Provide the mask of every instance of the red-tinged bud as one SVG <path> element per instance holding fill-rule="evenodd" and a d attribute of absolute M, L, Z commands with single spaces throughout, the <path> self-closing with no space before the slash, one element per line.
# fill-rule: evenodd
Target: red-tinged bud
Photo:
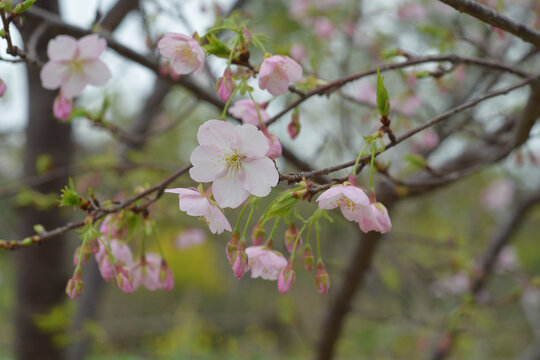
<path fill-rule="evenodd" d="M 291 223 L 285 233 L 285 244 L 287 249 L 289 253 L 292 253 L 294 248 L 295 242 L 298 235 L 299 231 L 295 224 Z M 303 244 L 302 243 L 302 238 L 299 239 L 299 245 Z"/>
<path fill-rule="evenodd" d="M 248 28 L 247 27 L 243 27 L 242 31 L 242 35 L 244 40 L 244 44 L 247 48 L 248 47 L 252 39 L 252 35 Z"/>
<path fill-rule="evenodd" d="M 297 111 L 293 111 L 293 112 L 290 123 L 289 123 L 287 128 L 291 139 L 295 139 L 298 135 L 300 131 L 301 127 L 301 124 L 299 118 L 299 112 Z"/>
<path fill-rule="evenodd" d="M 329 289 L 330 283 L 329 276 L 322 261 L 318 259 L 316 266 L 315 284 L 317 288 L 319 293 L 323 294 L 327 294 Z"/>
<path fill-rule="evenodd" d="M 234 253 L 234 257 L 232 269 L 233 269 L 234 275 L 237 279 L 241 279 L 247 269 L 248 265 L 248 257 L 243 247 L 241 247 Z"/>
<path fill-rule="evenodd" d="M 252 235 L 251 239 L 254 246 L 259 246 L 263 241 L 265 237 L 266 233 L 266 231 L 263 225 L 261 225 L 260 220 L 254 228 L 253 227 Z"/>
<path fill-rule="evenodd" d="M 5 83 L 1 78 L 0 80 L 0 97 L 2 97 L 6 91 L 7 89 L 7 87 Z"/>
<path fill-rule="evenodd" d="M 288 264 L 288 265 L 280 271 L 279 276 L 278 274 L 277 285 L 278 291 L 282 294 L 287 294 L 290 290 L 295 280 L 295 272 L 292 264 L 290 260 Z"/>
<path fill-rule="evenodd" d="M 77 267 L 73 275 L 69 280 L 66 287 L 66 293 L 71 299 L 75 299 L 81 295 L 83 291 L 82 271 L 80 267 Z"/>
<path fill-rule="evenodd" d="M 239 237 L 240 239 L 239 231 L 235 230 L 234 230 L 229 241 L 226 246 L 226 255 L 228 260 L 230 264 L 232 264 L 234 252 L 238 249 L 239 243 Z"/>
<path fill-rule="evenodd" d="M 167 291 L 171 291 L 174 286 L 174 279 L 172 275 L 172 272 L 168 266 L 166 260 L 162 259 L 160 268 L 159 277 L 160 283 L 162 284 L 162 288 Z"/>
<path fill-rule="evenodd" d="M 53 105 L 53 113 L 56 118 L 63 121 L 67 121 L 69 118 L 73 109 L 73 103 L 72 99 L 64 96 L 61 91 L 55 99 Z"/>
<path fill-rule="evenodd" d="M 313 267 L 314 261 L 314 257 L 312 249 L 310 245 L 308 244 L 306 244 L 304 248 L 304 260 L 305 270 L 307 271 L 311 271 Z"/>
<path fill-rule="evenodd" d="M 229 100 L 234 90 L 235 86 L 234 80 L 232 74 L 230 67 L 227 67 L 222 77 L 218 79 L 216 86 L 216 90 L 221 100 L 225 101 L 225 102 Z"/>
<path fill-rule="evenodd" d="M 116 270 L 117 273 L 115 277 L 115 282 L 119 289 L 120 288 L 124 293 L 128 294 L 131 294 L 134 290 L 133 277 L 132 273 L 126 269 L 119 266 Z"/>

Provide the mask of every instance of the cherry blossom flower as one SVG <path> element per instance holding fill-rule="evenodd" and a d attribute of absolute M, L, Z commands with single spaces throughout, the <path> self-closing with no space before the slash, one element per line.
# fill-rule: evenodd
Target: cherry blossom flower
<path fill-rule="evenodd" d="M 299 43 L 295 43 L 295 44 L 291 46 L 289 52 L 292 58 L 298 62 L 300 62 L 306 58 L 307 54 L 306 48 L 303 45 Z"/>
<path fill-rule="evenodd" d="M 133 275 L 130 271 L 125 268 L 119 267 L 118 269 L 117 267 L 117 272 L 115 278 L 115 282 L 118 287 L 119 288 L 125 293 L 129 294 L 133 292 L 135 290 L 133 282 Z"/>
<path fill-rule="evenodd" d="M 304 248 L 304 266 L 306 271 L 311 271 L 313 267 L 314 261 L 314 257 L 312 249 L 310 245 L 308 244 L 306 244 Z"/>
<path fill-rule="evenodd" d="M 165 260 L 163 259 L 162 258 L 161 265 L 159 274 L 159 278 L 161 283 L 164 290 L 169 291 L 174 287 L 174 280 L 171 269 L 168 266 Z"/>
<path fill-rule="evenodd" d="M 198 228 L 189 228 L 181 233 L 175 240 L 175 246 L 180 249 L 185 249 L 204 243 L 207 237 L 205 231 Z"/>
<path fill-rule="evenodd" d="M 218 79 L 216 86 L 220 99 L 224 101 L 228 101 L 232 94 L 234 90 L 235 85 L 234 81 L 232 77 L 231 68 L 227 67 L 222 77 Z"/>
<path fill-rule="evenodd" d="M 317 200 L 318 204 L 321 209 L 333 209 L 339 206 L 344 217 L 350 221 L 357 221 L 364 215 L 371 217 L 370 207 L 370 202 L 368 197 L 362 188 L 347 184 L 343 185 L 335 186 L 322 193 Z"/>
<path fill-rule="evenodd" d="M 251 274 L 252 278 L 260 277 L 267 280 L 277 280 L 281 270 L 287 266 L 287 260 L 278 252 L 270 249 L 264 246 L 256 246 L 254 247 L 248 247 L 245 251 L 248 257 L 248 270 L 251 270 Z"/>
<path fill-rule="evenodd" d="M 7 89 L 7 87 L 5 83 L 1 78 L 0 80 L 0 97 L 2 97 L 6 91 Z"/>
<path fill-rule="evenodd" d="M 234 116 L 242 120 L 243 124 L 251 124 L 257 126 L 259 125 L 259 121 L 257 111 L 255 106 L 253 102 L 249 99 L 244 99 L 235 102 L 229 109 L 229 113 Z M 262 105 L 258 105 L 261 118 L 263 123 L 267 121 L 269 117 Z"/>
<path fill-rule="evenodd" d="M 296 239 L 299 233 L 299 231 L 295 224 L 291 222 L 291 223 L 285 233 L 284 240 L 285 238 L 285 245 L 289 253 L 292 253 L 293 251 Z M 300 237 L 298 246 L 302 244 L 302 238 Z"/>
<path fill-rule="evenodd" d="M 224 230 L 231 231 L 231 226 L 222 211 L 203 194 L 195 188 L 176 188 L 174 189 L 166 189 L 165 192 L 170 193 L 174 193 L 179 195 L 179 207 L 181 211 L 185 211 L 189 216 L 198 216 L 203 217 L 205 221 L 208 225 L 212 233 L 221 234 Z"/>
<path fill-rule="evenodd" d="M 140 262 L 134 265 L 132 272 L 133 276 L 133 286 L 134 290 L 142 286 L 146 287 L 148 290 L 153 291 L 164 287 L 164 283 L 160 279 L 160 269 L 162 257 L 158 255 L 153 253 L 147 253 L 142 256 Z"/>
<path fill-rule="evenodd" d="M 204 67 L 205 59 L 205 55 L 204 51 L 196 40 L 189 36 L 177 33 L 169 32 L 157 43 L 160 54 L 171 61 L 171 65 L 175 73 L 182 75 L 188 74 L 193 72 L 196 75 L 200 74 Z"/>
<path fill-rule="evenodd" d="M 237 279 L 241 279 L 248 268 L 248 257 L 244 248 L 244 246 L 239 246 L 234 252 L 233 250 L 231 262 L 234 275 Z"/>
<path fill-rule="evenodd" d="M 73 107 L 73 103 L 72 99 L 64 96 L 61 91 L 55 99 L 53 105 L 53 113 L 56 118 L 63 121 L 67 121 L 71 114 Z"/>
<path fill-rule="evenodd" d="M 215 200 L 219 206 L 235 208 L 239 206 L 248 198 L 249 194 L 261 197 L 268 195 L 272 187 L 277 185 L 279 178 L 278 173 L 273 161 L 265 156 L 269 148 L 264 134 L 251 124 L 246 124 L 234 127 L 226 122 L 217 120 L 209 120 L 200 127 L 197 135 L 200 146 L 194 149 L 190 159 L 193 166 L 190 170 L 190 175 L 193 180 L 200 182 L 213 182 L 212 189 Z"/>
<path fill-rule="evenodd" d="M 288 263 L 288 265 L 280 271 L 278 277 L 277 281 L 277 285 L 278 291 L 282 294 L 286 294 L 289 292 L 293 285 L 295 280 L 295 272 L 291 263 Z"/>
<path fill-rule="evenodd" d="M 320 17 L 315 20 L 315 32 L 320 39 L 328 40 L 331 38 L 334 32 L 335 28 L 333 24 L 328 18 L 323 16 L 324 17 Z"/>
<path fill-rule="evenodd" d="M 79 267 L 75 269 L 73 276 L 69 280 L 66 286 L 66 293 L 71 299 L 75 299 L 81 295 L 82 295 L 83 290 L 82 271 L 80 267 Z"/>
<path fill-rule="evenodd" d="M 43 67 L 40 74 L 43 88 L 52 90 L 60 88 L 65 97 L 70 98 L 80 95 L 86 85 L 103 86 L 112 76 L 110 71 L 106 64 L 102 62 L 99 58 L 105 50 L 107 46 L 106 41 L 95 34 L 91 34 L 83 37 L 78 40 L 70 36 L 64 35 L 60 35 L 49 41 L 47 49 L 49 60 Z"/>
<path fill-rule="evenodd" d="M 104 219 L 100 225 L 99 230 L 102 234 L 108 238 L 112 238 L 119 239 L 124 238 L 127 232 L 127 228 L 117 220 L 119 219 L 113 215 L 107 215 Z"/>
<path fill-rule="evenodd" d="M 101 275 L 107 282 L 117 274 L 119 269 L 128 269 L 133 267 L 134 263 L 132 253 L 128 245 L 119 241 L 120 240 L 113 239 L 105 245 L 105 241 L 102 237 L 98 242 L 98 251 L 95 255 Z M 106 247 L 106 246 L 110 247 L 110 255 Z M 115 260 L 114 262 L 110 256 L 111 253 Z"/>
<path fill-rule="evenodd" d="M 376 202 L 369 205 L 369 211 L 363 211 L 361 214 L 359 219 L 357 219 L 359 226 L 362 231 L 366 233 L 370 231 L 377 231 L 381 233 L 385 233 L 391 230 L 391 222 L 387 210 L 383 204 L 379 202 Z"/>
<path fill-rule="evenodd" d="M 290 82 L 295 82 L 301 80 L 303 72 L 302 67 L 294 60 L 286 56 L 279 55 L 275 55 L 264 59 L 259 71 L 259 87 L 263 90 L 268 90 L 272 95 L 277 96 L 287 92 Z"/>
<path fill-rule="evenodd" d="M 329 276 L 325 268 L 324 263 L 320 260 L 318 260 L 316 265 L 315 284 L 317 288 L 319 293 L 323 294 L 327 294 L 329 290 L 330 282 Z"/>
<path fill-rule="evenodd" d="M 269 148 L 266 154 L 264 155 L 272 159 L 276 159 L 282 156 L 282 147 L 278 137 L 275 135 L 271 133 L 266 130 L 266 127 L 263 127 L 262 131 L 266 138 L 269 146 Z"/>
<path fill-rule="evenodd" d="M 251 240 L 252 238 L 252 243 L 255 247 L 256 246 L 260 245 L 263 241 L 265 237 L 266 233 L 266 231 L 263 225 L 259 222 L 258 222 L 256 226 L 253 228 L 252 235 Z"/>

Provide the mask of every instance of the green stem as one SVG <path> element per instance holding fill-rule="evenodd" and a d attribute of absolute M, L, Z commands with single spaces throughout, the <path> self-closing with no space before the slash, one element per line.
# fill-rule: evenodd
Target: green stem
<path fill-rule="evenodd" d="M 239 87 L 237 86 L 235 86 L 233 90 L 233 92 L 227 101 L 225 105 L 220 118 L 224 120 L 226 119 L 228 108 L 230 106 L 230 102 L 231 104 L 233 98 L 237 92 Z"/>
<path fill-rule="evenodd" d="M 82 255 L 85 250 L 85 247 L 87 239 L 85 238 L 84 238 L 81 246 L 81 250 L 79 254 L 77 267 L 75 268 L 81 268 L 82 264 Z"/>
<path fill-rule="evenodd" d="M 256 109 L 257 114 L 259 122 L 259 126 L 262 128 L 264 125 L 260 112 L 259 107 L 252 94 L 249 90 L 248 92 L 249 96 L 252 101 L 253 102 Z"/>
<path fill-rule="evenodd" d="M 232 27 L 224 26 L 219 26 L 217 27 L 216 27 L 209 29 L 205 35 L 202 37 L 205 37 L 210 34 L 214 32 L 225 30 L 228 30 L 233 31 L 237 33 L 239 33 L 241 32 L 237 29 Z"/>
<path fill-rule="evenodd" d="M 310 244 L 309 243 L 311 232 L 313 224 L 311 223 L 310 222 L 307 235 L 306 240 L 306 245 Z"/>
<path fill-rule="evenodd" d="M 230 54 L 228 60 L 228 67 L 230 67 L 234 53 L 235 52 L 239 42 L 240 36 L 237 36 L 233 41 L 232 48 L 230 52 Z"/>
<path fill-rule="evenodd" d="M 235 226 L 233 230 L 233 232 L 239 232 L 240 222 L 243 215 L 248 205 L 249 205 L 249 200 L 244 206 L 241 211 L 238 218 Z"/>
<path fill-rule="evenodd" d="M 247 221 L 244 227 L 241 239 L 241 242 L 245 243 L 245 236 L 249 225 L 251 221 L 252 216 L 254 212 L 255 206 L 252 205 L 250 211 Z"/>
<path fill-rule="evenodd" d="M 280 217 L 277 217 L 270 234 L 268 239 L 273 239 L 274 234 L 277 228 L 277 226 L 280 220 Z"/>
<path fill-rule="evenodd" d="M 352 174 L 355 175 L 357 174 L 357 167 L 361 158 L 362 157 L 365 150 L 369 144 L 369 142 L 367 142 L 362 149 L 357 158 L 353 169 Z"/>
<path fill-rule="evenodd" d="M 260 42 L 262 41 L 258 40 L 256 36 L 252 36 L 252 39 L 253 43 L 263 51 L 263 53 L 267 53 L 266 52 L 264 45 Z"/>
<path fill-rule="evenodd" d="M 308 224 L 309 223 L 305 223 L 300 230 L 295 240 L 294 246 L 293 249 L 291 256 L 291 262 L 294 261 L 295 257 L 295 253 L 297 246 L 299 242 L 299 240 L 303 232 Z"/>
<path fill-rule="evenodd" d="M 376 145 L 372 145 L 371 152 L 370 172 L 370 190 L 373 190 L 373 181 L 374 165 L 375 155 L 377 150 Z"/>
<path fill-rule="evenodd" d="M 316 234 L 317 252 L 317 261 L 322 261 L 322 259 L 320 247 L 320 238 L 319 229 L 316 228 Z"/>

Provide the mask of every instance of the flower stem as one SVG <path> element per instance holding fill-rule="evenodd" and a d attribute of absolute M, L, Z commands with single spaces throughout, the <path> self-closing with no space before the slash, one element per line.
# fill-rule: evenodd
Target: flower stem
<path fill-rule="evenodd" d="M 240 222 L 243 215 L 246 209 L 249 204 L 249 202 L 247 202 L 242 209 L 240 213 L 235 226 L 233 230 L 233 232 L 239 232 Z"/>
<path fill-rule="evenodd" d="M 317 252 L 317 261 L 322 261 L 322 259 L 320 247 L 320 232 L 318 228 L 316 228 L 316 234 Z"/>
<path fill-rule="evenodd" d="M 282 217 L 277 217 L 274 224 L 268 239 L 273 239 L 274 234 L 277 228 L 277 226 L 281 218 Z"/>
<path fill-rule="evenodd" d="M 252 101 L 254 104 L 257 114 L 259 122 L 259 126 L 262 128 L 264 125 L 260 112 L 259 107 L 252 94 L 251 91 L 248 91 L 249 96 Z"/>
<path fill-rule="evenodd" d="M 357 158 L 353 169 L 352 174 L 355 175 L 357 174 L 357 167 L 362 156 L 365 150 L 369 144 L 369 142 L 367 142 L 362 149 Z"/>
<path fill-rule="evenodd" d="M 374 163 L 375 155 L 377 151 L 377 149 L 376 145 L 372 145 L 371 149 L 371 153 L 370 172 L 370 190 L 373 190 L 373 179 L 374 167 Z"/>
<path fill-rule="evenodd" d="M 291 256 L 291 261 L 294 261 L 295 256 L 295 252 L 301 236 L 303 232 L 308 224 L 309 223 L 305 223 L 300 230 L 297 236 L 296 237 L 293 249 Z"/>
<path fill-rule="evenodd" d="M 241 242 L 245 242 L 245 236 L 249 225 L 251 221 L 251 220 L 255 207 L 254 205 L 251 205 L 250 213 L 249 214 L 246 224 L 245 224 L 241 238 Z"/>
<path fill-rule="evenodd" d="M 235 86 L 231 95 L 227 101 L 225 105 L 221 115 L 220 118 L 224 120 L 226 119 L 228 108 L 233 98 L 234 97 L 238 90 L 238 86 Z"/>

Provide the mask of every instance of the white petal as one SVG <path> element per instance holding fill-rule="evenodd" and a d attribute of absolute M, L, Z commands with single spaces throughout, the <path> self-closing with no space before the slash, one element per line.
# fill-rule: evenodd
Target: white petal
<path fill-rule="evenodd" d="M 253 159 L 263 157 L 267 152 L 269 148 L 268 143 L 264 134 L 253 125 L 249 124 L 245 124 L 236 128 L 237 140 L 237 146 L 240 153 L 245 154 L 249 158 Z"/>
<path fill-rule="evenodd" d="M 243 172 L 241 178 L 243 188 L 253 195 L 263 197 L 269 194 L 273 186 L 276 186 L 279 180 L 279 175 L 274 163 L 272 160 L 266 157 L 252 160 L 245 160 L 243 164 L 244 164 Z"/>
<path fill-rule="evenodd" d="M 64 35 L 60 35 L 49 41 L 47 48 L 47 54 L 49 59 L 57 61 L 70 60 L 77 54 L 77 40 L 70 36 Z"/>
<path fill-rule="evenodd" d="M 338 187 L 333 187 L 327 190 L 321 194 L 317 200 L 318 204 L 321 209 L 333 209 L 340 205 L 339 204 L 338 200 L 343 196 L 342 189 L 343 186 L 336 186 Z"/>
<path fill-rule="evenodd" d="M 365 192 L 361 188 L 354 186 L 345 186 L 342 190 L 343 194 L 353 202 L 362 206 L 369 206 L 370 204 L 369 199 Z"/>
<path fill-rule="evenodd" d="M 58 62 L 50 61 L 45 64 L 41 70 L 40 75 L 43 87 L 47 89 L 53 90 L 59 88 L 67 74 L 67 65 Z"/>
<path fill-rule="evenodd" d="M 282 62 L 282 67 L 286 74 L 290 82 L 296 82 L 302 79 L 303 70 L 301 66 L 295 61 L 289 57 L 285 57 L 285 59 L 283 63 Z"/>
<path fill-rule="evenodd" d="M 213 182 L 217 175 L 222 174 L 226 171 L 225 163 L 222 157 L 222 153 L 215 147 L 206 145 L 201 145 L 194 149 L 191 155 L 190 160 L 193 166 L 190 170 L 190 175 L 194 181 L 201 182 Z"/>
<path fill-rule="evenodd" d="M 96 86 L 102 86 L 106 84 L 108 80 L 112 77 L 112 75 L 109 69 L 106 64 L 99 60 L 95 60 L 84 63 L 83 68 L 84 76 L 86 83 Z"/>
<path fill-rule="evenodd" d="M 65 95 L 70 98 L 80 95 L 86 84 L 83 73 L 75 72 L 71 72 L 62 84 L 61 89 L 64 94 Z"/>
<path fill-rule="evenodd" d="M 218 120 L 209 120 L 200 126 L 197 134 L 197 138 L 200 145 L 208 145 L 225 149 L 230 150 L 232 145 L 236 143 L 236 134 L 233 126 L 224 121 Z"/>
<path fill-rule="evenodd" d="M 241 183 L 239 179 L 235 177 L 228 176 L 223 178 L 216 179 L 213 183 L 212 188 L 213 194 L 216 201 L 221 208 L 229 207 L 231 208 L 235 208 L 241 205 L 244 200 L 248 197 L 249 193 L 243 188 Z"/>
<path fill-rule="evenodd" d="M 87 35 L 83 37 L 78 40 L 79 57 L 85 59 L 98 59 L 102 54 L 105 50 L 107 46 L 107 43 L 105 39 L 101 38 L 96 34 L 90 34 L 92 35 Z"/>
<path fill-rule="evenodd" d="M 220 234 L 225 230 L 232 231 L 230 224 L 225 216 L 220 209 L 215 206 L 211 206 L 209 210 L 210 210 L 206 217 L 209 224 L 209 227 L 212 233 Z"/>

